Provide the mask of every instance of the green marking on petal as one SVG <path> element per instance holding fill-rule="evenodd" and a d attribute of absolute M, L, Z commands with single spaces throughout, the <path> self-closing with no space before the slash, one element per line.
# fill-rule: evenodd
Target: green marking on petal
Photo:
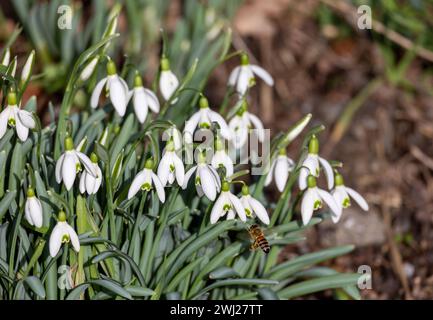
<path fill-rule="evenodd" d="M 224 212 L 228 211 L 232 209 L 232 206 L 230 204 L 226 204 L 223 206 L 223 210 Z"/>
<path fill-rule="evenodd" d="M 82 169 L 80 163 L 77 163 L 76 166 L 76 172 L 79 173 Z"/>
<path fill-rule="evenodd" d="M 15 119 L 12 117 L 10 118 L 9 118 L 8 122 L 9 126 L 14 127 L 15 127 L 16 123 Z"/>
<path fill-rule="evenodd" d="M 247 216 L 251 218 L 252 217 L 252 213 L 251 210 L 250 210 L 247 208 L 245 208 L 245 212 Z"/>
<path fill-rule="evenodd" d="M 201 180 L 199 176 L 198 175 L 195 179 L 195 184 L 197 185 L 201 185 Z"/>
<path fill-rule="evenodd" d="M 320 200 L 316 200 L 314 203 L 314 210 L 320 209 L 322 206 L 322 202 Z"/>
<path fill-rule="evenodd" d="M 199 126 L 201 129 L 210 129 L 210 127 L 211 127 L 209 123 L 203 122 L 204 123 L 200 123 Z"/>
<path fill-rule="evenodd" d="M 145 183 L 141 186 L 141 190 L 146 191 L 150 191 L 152 188 L 151 184 L 147 183 Z"/>
<path fill-rule="evenodd" d="M 61 242 L 64 243 L 68 243 L 70 240 L 70 236 L 68 234 L 64 234 L 62 237 Z"/>
<path fill-rule="evenodd" d="M 170 171 L 173 172 L 175 171 L 175 166 L 172 164 L 170 164 L 169 167 Z"/>
<path fill-rule="evenodd" d="M 349 197 L 345 197 L 347 198 L 343 199 L 343 203 L 342 204 L 343 208 L 348 208 L 351 204 Z"/>

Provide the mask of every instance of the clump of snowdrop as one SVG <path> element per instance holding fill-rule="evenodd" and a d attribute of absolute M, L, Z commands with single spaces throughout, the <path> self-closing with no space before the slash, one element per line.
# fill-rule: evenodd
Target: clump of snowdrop
<path fill-rule="evenodd" d="M 308 175 L 307 180 L 307 190 L 304 192 L 301 204 L 301 212 L 303 224 L 307 225 L 311 219 L 312 215 L 314 211 L 320 209 L 323 205 L 323 201 L 328 205 L 332 212 L 332 215 L 340 216 L 342 208 L 335 200 L 333 196 L 328 192 L 324 190 L 317 187 L 317 183 L 316 178 L 312 175 Z"/>
<path fill-rule="evenodd" d="M 157 174 L 160 180 L 163 187 L 167 186 L 167 182 L 171 185 L 176 180 L 179 186 L 182 186 L 184 182 L 185 172 L 183 163 L 179 156 L 176 154 L 175 145 L 172 139 L 167 142 L 164 154 L 161 159 L 158 167 Z"/>
<path fill-rule="evenodd" d="M 317 137 L 314 134 L 309 141 L 308 150 L 308 154 L 304 161 L 303 161 L 298 180 L 299 184 L 299 188 L 302 190 L 306 189 L 307 185 L 307 176 L 312 175 L 315 177 L 319 177 L 321 167 L 324 169 L 327 180 L 328 188 L 329 190 L 333 188 L 334 184 L 334 176 L 332 168 L 328 161 L 318 155 L 319 151 L 319 142 Z"/>
<path fill-rule="evenodd" d="M 81 163 L 84 167 L 86 174 L 91 176 L 96 179 L 99 173 L 94 164 L 85 154 L 75 149 L 74 150 L 74 146 L 73 141 L 71 137 L 66 137 L 64 143 L 65 147 L 65 151 L 59 158 L 56 163 L 55 172 L 56 181 L 60 184 L 63 181 L 67 190 L 71 190 L 75 180 L 77 173 L 82 170 Z"/>
<path fill-rule="evenodd" d="M 211 163 L 213 168 L 215 169 L 224 168 L 225 170 L 225 177 L 230 177 L 234 172 L 234 168 L 233 161 L 226 151 L 225 148 L 223 141 L 218 136 L 215 141 L 215 151 L 212 157 Z"/>
<path fill-rule="evenodd" d="M 197 164 L 188 170 L 185 175 L 184 182 L 182 188 L 186 189 L 190 178 L 195 172 L 195 184 L 197 193 L 201 198 L 204 194 L 209 200 L 214 201 L 218 192 L 220 191 L 221 187 L 221 181 L 219 176 L 216 170 L 210 165 L 206 163 L 206 157 L 203 152 L 199 152 Z"/>
<path fill-rule="evenodd" d="M 99 98 L 105 86 L 105 91 L 118 115 L 122 117 L 125 115 L 126 109 L 130 96 L 128 86 L 124 79 L 121 78 L 117 73 L 115 64 L 110 58 L 106 65 L 107 76 L 99 81 L 92 92 L 90 104 L 92 108 L 96 108 L 98 104 Z"/>
<path fill-rule="evenodd" d="M 201 108 L 186 121 L 184 130 L 185 138 L 191 141 L 195 130 L 198 127 L 202 129 L 209 129 L 212 122 L 216 122 L 220 128 L 219 133 L 224 139 L 231 140 L 232 136 L 229 128 L 226 122 L 222 116 L 216 112 L 210 109 L 208 101 L 206 97 L 202 96 L 199 101 L 199 107 Z"/>
<path fill-rule="evenodd" d="M 268 186 L 274 179 L 276 184 L 277 188 L 282 193 L 289 177 L 289 173 L 293 171 L 294 165 L 293 160 L 289 158 L 286 154 L 285 148 L 280 148 L 278 155 L 271 164 L 270 169 L 267 175 L 265 182 L 265 186 Z"/>
<path fill-rule="evenodd" d="M 163 204 L 165 201 L 165 193 L 164 188 L 158 176 L 153 172 L 154 162 L 152 158 L 148 158 L 145 163 L 144 169 L 137 174 L 133 180 L 128 192 L 128 200 L 132 198 L 137 194 L 139 190 L 147 191 L 151 191 L 154 187 L 156 190 L 157 196 Z"/>
<path fill-rule="evenodd" d="M 169 101 L 172 96 L 175 92 L 179 86 L 179 81 L 174 73 L 170 69 L 170 64 L 169 60 L 164 56 L 161 60 L 161 67 L 160 65 L 161 70 L 159 80 L 159 88 L 163 97 L 165 101 Z M 178 99 L 174 99 L 171 103 L 175 103 Z"/>
<path fill-rule="evenodd" d="M 221 192 L 218 198 L 215 202 L 211 212 L 210 220 L 211 224 L 215 224 L 218 220 L 226 215 L 228 220 L 235 219 L 236 213 L 241 220 L 241 221 L 246 222 L 246 212 L 241 200 L 230 191 L 230 185 L 228 181 L 223 181 L 221 188 Z"/>
<path fill-rule="evenodd" d="M 62 244 L 71 242 L 73 249 L 78 253 L 80 249 L 80 244 L 77 233 L 75 231 L 68 223 L 66 220 L 66 214 L 63 210 L 58 213 L 58 221 L 51 233 L 49 241 L 49 248 L 50 256 L 54 258 L 58 253 Z"/>
<path fill-rule="evenodd" d="M 134 111 L 140 123 L 144 123 L 148 114 L 149 108 L 153 113 L 158 113 L 160 109 L 160 105 L 157 97 L 154 92 L 149 89 L 143 87 L 141 76 L 137 72 L 134 79 L 134 87 L 130 95 L 132 95 L 132 100 Z"/>
<path fill-rule="evenodd" d="M 96 177 L 90 174 L 89 174 L 85 169 L 81 175 L 80 179 L 79 186 L 80 191 L 82 194 L 86 192 L 90 195 L 92 194 L 96 194 L 100 187 L 102 182 L 102 174 L 101 170 L 98 165 L 98 158 L 96 154 L 92 153 L 90 157 L 91 165 L 93 167 L 93 171 L 97 173 Z"/>
<path fill-rule="evenodd" d="M 244 53 L 240 56 L 241 65 L 233 69 L 229 77 L 228 84 L 236 89 L 239 94 L 243 96 L 247 91 L 251 87 L 255 85 L 255 75 L 262 79 L 264 82 L 270 86 L 273 86 L 274 81 L 271 75 L 265 70 L 259 66 L 250 64 L 248 55 Z"/>
<path fill-rule="evenodd" d="M 40 201 L 35 195 L 34 189 L 30 187 L 29 187 L 27 191 L 27 197 L 25 205 L 25 217 L 29 224 L 38 228 L 41 228 L 43 224 L 43 215 L 42 206 Z"/>
<path fill-rule="evenodd" d="M 344 185 L 344 181 L 342 175 L 336 171 L 335 178 L 335 187 L 331 192 L 337 204 L 342 208 L 348 208 L 351 204 L 350 198 L 354 199 L 357 204 L 365 211 L 368 211 L 369 209 L 368 203 L 366 201 L 357 191 Z M 331 218 L 335 224 L 340 220 L 342 210 L 338 213 L 332 214 Z"/>
<path fill-rule="evenodd" d="M 231 130 L 234 138 L 233 141 L 234 146 L 238 149 L 244 146 L 248 139 L 248 134 L 250 131 L 250 129 L 256 129 L 256 133 L 259 141 L 262 142 L 264 141 L 264 128 L 262 123 L 260 119 L 256 116 L 248 111 L 247 103 L 244 99 L 236 114 L 229 122 L 229 127 Z"/>
<path fill-rule="evenodd" d="M 247 185 L 242 186 L 242 195 L 240 199 L 243 206 L 244 206 L 245 210 L 246 216 L 253 218 L 258 217 L 264 224 L 269 225 L 270 221 L 269 216 L 265 208 L 260 201 L 259 201 L 251 196 Z"/>
<path fill-rule="evenodd" d="M 7 105 L 5 109 L 0 113 L 0 139 L 4 136 L 7 130 L 8 126 L 15 127 L 18 138 L 23 142 L 27 140 L 30 129 L 34 129 L 36 125 L 35 121 L 31 113 L 25 110 L 20 109 L 17 105 L 17 97 L 15 92 L 10 91 L 7 96 Z"/>

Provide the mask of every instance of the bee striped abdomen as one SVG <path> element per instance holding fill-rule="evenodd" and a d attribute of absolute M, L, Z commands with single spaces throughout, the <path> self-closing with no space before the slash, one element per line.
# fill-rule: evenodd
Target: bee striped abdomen
<path fill-rule="evenodd" d="M 252 249 L 255 249 L 259 247 L 261 248 L 263 252 L 268 253 L 269 253 L 270 249 L 270 247 L 269 242 L 268 242 L 259 226 L 255 224 L 250 227 L 248 231 L 249 231 L 251 237 L 254 241 L 253 246 L 252 244 Z"/>

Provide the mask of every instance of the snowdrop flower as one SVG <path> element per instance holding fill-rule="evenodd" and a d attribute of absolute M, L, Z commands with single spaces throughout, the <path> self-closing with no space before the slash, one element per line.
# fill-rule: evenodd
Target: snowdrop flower
<path fill-rule="evenodd" d="M 340 216 L 342 208 L 336 202 L 331 194 L 326 191 L 319 188 L 317 186 L 316 178 L 312 175 L 307 176 L 307 183 L 308 189 L 304 192 L 301 204 L 301 212 L 303 224 L 307 225 L 311 219 L 313 212 L 314 211 L 322 207 L 323 201 L 328 205 L 331 210 L 333 215 Z"/>
<path fill-rule="evenodd" d="M 143 87 L 141 76 L 137 73 L 134 80 L 134 89 L 130 93 L 132 96 L 132 100 L 135 113 L 140 123 L 144 123 L 148 113 L 148 108 L 155 113 L 158 113 L 160 109 L 160 105 L 157 97 L 152 91 L 148 89 Z"/>
<path fill-rule="evenodd" d="M 38 228 L 41 228 L 43 223 L 43 219 L 42 206 L 40 201 L 35 195 L 35 194 L 34 190 L 30 187 L 27 191 L 27 197 L 25 205 L 25 217 L 29 224 Z"/>
<path fill-rule="evenodd" d="M 168 59 L 164 57 L 161 60 L 161 69 L 159 81 L 159 86 L 161 93 L 163 97 L 166 101 L 170 100 L 171 97 L 179 86 L 179 81 L 176 76 L 170 69 L 170 64 Z M 174 103 L 178 100 L 176 99 L 171 103 Z"/>
<path fill-rule="evenodd" d="M 21 86 L 22 85 L 28 81 L 30 77 L 34 62 L 35 58 L 35 50 L 32 50 L 26 61 L 21 73 L 20 82 Z"/>
<path fill-rule="evenodd" d="M 277 189 L 281 192 L 283 192 L 289 176 L 289 173 L 293 170 L 294 166 L 293 160 L 287 157 L 285 148 L 281 148 L 278 155 L 271 165 L 270 169 L 267 175 L 265 182 L 265 186 L 267 186 L 271 183 L 274 178 L 276 183 Z"/>
<path fill-rule="evenodd" d="M 307 176 L 311 174 L 316 177 L 319 177 L 320 169 L 320 165 L 324 169 L 327 180 L 328 188 L 329 190 L 333 188 L 334 184 L 334 177 L 333 173 L 332 168 L 328 161 L 318 155 L 319 149 L 319 142 L 316 136 L 314 134 L 309 142 L 308 154 L 305 160 L 303 161 L 299 176 L 299 188 L 302 190 L 306 189 L 307 185 Z"/>
<path fill-rule="evenodd" d="M 225 176 L 229 178 L 232 174 L 233 176 L 234 169 L 233 162 L 229 155 L 225 152 L 224 144 L 221 140 L 221 139 L 217 137 L 215 143 L 215 152 L 212 158 L 211 163 L 212 167 L 215 169 L 221 168 L 221 167 L 225 168 Z"/>
<path fill-rule="evenodd" d="M 247 111 L 247 105 L 245 101 L 244 101 L 234 117 L 230 120 L 229 125 L 234 137 L 233 142 L 235 147 L 238 149 L 244 146 L 248 139 L 249 130 L 253 128 L 256 129 L 257 136 L 260 142 L 264 142 L 264 128 L 262 123 L 260 119 L 256 116 L 252 114 Z"/>
<path fill-rule="evenodd" d="M 186 122 L 184 130 L 187 139 L 191 140 L 193 136 L 194 132 L 197 127 L 204 129 L 209 129 L 212 122 L 217 122 L 220 128 L 220 133 L 223 138 L 230 140 L 231 138 L 231 133 L 229 128 L 226 122 L 221 115 L 214 111 L 210 109 L 207 98 L 202 96 L 199 101 L 200 110 L 193 114 L 190 119 Z"/>
<path fill-rule="evenodd" d="M 56 225 L 53 229 L 49 241 L 49 249 L 51 257 L 55 258 L 59 251 L 62 244 L 71 242 L 74 250 L 78 253 L 80 249 L 80 245 L 79 240 L 77 234 L 73 228 L 66 222 L 66 215 L 64 211 L 60 211 L 58 215 L 58 221 Z"/>
<path fill-rule="evenodd" d="M 345 186 L 343 178 L 340 173 L 335 173 L 335 189 L 331 192 L 337 204 L 341 206 L 341 208 L 348 208 L 351 204 L 350 197 L 354 199 L 357 204 L 365 211 L 368 211 L 369 209 L 368 203 L 366 201 L 358 192 L 351 188 Z M 341 209 L 340 215 L 334 214 L 332 215 L 332 219 L 334 223 L 338 222 L 341 216 Z"/>
<path fill-rule="evenodd" d="M 4 53 L 3 57 L 2 58 L 1 65 L 6 66 L 8 66 L 10 62 L 11 52 L 10 53 L 10 48 L 7 48 Z"/>
<path fill-rule="evenodd" d="M 245 209 L 241 202 L 235 195 L 230 192 L 230 184 L 225 181 L 222 184 L 221 193 L 215 203 L 211 212 L 210 220 L 211 224 L 215 223 L 222 217 L 227 214 L 227 220 L 235 219 L 235 211 L 240 219 L 244 222 L 246 222 L 246 218 Z"/>
<path fill-rule="evenodd" d="M 93 176 L 86 171 L 83 172 L 80 178 L 79 189 L 82 194 L 86 192 L 86 190 L 89 195 L 94 194 L 96 194 L 100 187 L 102 182 L 102 174 L 101 170 L 98 165 L 98 158 L 96 154 L 92 153 L 90 157 L 91 164 L 94 170 L 97 174 L 97 177 Z"/>
<path fill-rule="evenodd" d="M 55 172 L 56 179 L 57 183 L 61 183 L 63 181 L 68 192 L 72 187 L 74 183 L 77 173 L 81 171 L 81 163 L 84 167 L 86 174 L 91 176 L 96 179 L 99 173 L 90 159 L 83 153 L 75 149 L 74 148 L 73 141 L 71 137 L 67 137 L 65 140 L 65 151 L 59 158 L 56 163 Z"/>
<path fill-rule="evenodd" d="M 217 193 L 221 187 L 221 182 L 218 174 L 216 170 L 210 165 L 206 164 L 206 157 L 203 153 L 199 153 L 198 160 L 198 164 L 187 171 L 185 175 L 184 182 L 181 189 L 186 189 L 189 180 L 195 171 L 195 183 L 197 192 L 200 198 L 204 193 L 209 200 L 214 201 Z"/>
<path fill-rule="evenodd" d="M 242 196 L 240 199 L 243 206 L 244 206 L 246 215 L 253 218 L 257 216 L 264 224 L 269 225 L 270 221 L 268 214 L 264 206 L 257 200 L 250 195 L 248 186 L 244 185 L 242 188 Z"/>
<path fill-rule="evenodd" d="M 29 129 L 34 129 L 36 125 L 35 121 L 31 113 L 25 110 L 20 109 L 17 105 L 17 98 L 15 92 L 9 92 L 7 96 L 7 101 L 8 103 L 6 107 L 0 114 L 0 139 L 3 137 L 7 130 L 8 125 L 15 128 L 19 138 L 22 142 L 26 141 L 28 137 Z"/>
<path fill-rule="evenodd" d="M 160 180 L 156 174 L 152 171 L 154 164 L 154 159 L 148 158 L 145 163 L 144 169 L 137 174 L 132 182 L 128 192 L 128 200 L 135 196 L 140 189 L 144 191 L 150 191 L 154 187 L 155 187 L 157 195 L 161 202 L 164 203 L 165 201 L 165 193 L 164 188 Z"/>
<path fill-rule="evenodd" d="M 104 87 L 109 98 L 119 116 L 123 117 L 125 115 L 126 109 L 130 96 L 128 86 L 126 82 L 121 77 L 117 75 L 116 67 L 113 61 L 109 60 L 107 64 L 107 77 L 106 77 L 99 81 L 95 87 L 91 96 L 91 101 L 90 103 L 92 108 L 96 108 L 98 104 L 99 98 L 101 94 Z"/>
<path fill-rule="evenodd" d="M 179 186 L 182 186 L 184 182 L 184 178 L 185 174 L 184 166 L 182 161 L 176 153 L 174 143 L 171 139 L 167 144 L 166 149 L 165 147 L 165 152 L 159 164 L 157 172 L 158 177 L 160 180 L 163 187 L 167 186 L 167 181 L 170 185 L 174 183 L 175 178 Z"/>
<path fill-rule="evenodd" d="M 96 57 L 95 57 L 89 62 L 87 64 L 83 69 L 80 75 L 79 79 L 84 82 L 85 81 L 87 81 L 93 73 L 99 61 L 99 56 L 98 56 Z"/>
<path fill-rule="evenodd" d="M 182 148 L 182 135 L 175 125 L 174 125 L 164 131 L 162 136 L 162 140 L 165 141 L 169 141 L 171 140 L 174 144 L 174 148 L 176 152 Z"/>
<path fill-rule="evenodd" d="M 252 87 L 255 83 L 255 75 L 262 79 L 267 84 L 270 86 L 273 86 L 274 80 L 268 72 L 262 68 L 256 65 L 250 65 L 248 55 L 245 53 L 241 55 L 241 65 L 235 68 L 230 74 L 228 82 L 229 86 L 235 87 L 236 91 L 241 95 L 245 94 L 248 88 Z"/>

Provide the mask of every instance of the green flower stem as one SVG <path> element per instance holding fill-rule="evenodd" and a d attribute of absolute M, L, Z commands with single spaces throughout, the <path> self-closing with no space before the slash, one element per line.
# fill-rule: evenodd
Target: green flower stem
<path fill-rule="evenodd" d="M 69 249 L 67 244 L 66 243 L 63 247 L 62 257 L 61 264 L 63 266 L 67 265 L 68 252 L 68 248 Z M 64 287 L 60 288 L 60 300 L 64 300 L 65 298 L 66 292 L 64 288 L 62 288 Z"/>
<path fill-rule="evenodd" d="M 44 239 L 40 238 L 39 238 L 36 243 L 36 248 L 28 264 L 26 269 L 22 274 L 22 278 L 28 277 L 29 273 L 36 263 L 43 252 L 46 242 Z"/>
<path fill-rule="evenodd" d="M 139 262 L 139 255 L 135 254 L 139 249 L 134 246 L 136 242 L 136 238 L 139 237 L 139 226 L 143 213 L 144 205 L 146 201 L 148 193 L 146 190 L 142 195 L 141 198 L 139 206 L 133 229 L 130 242 L 130 246 L 128 250 L 128 255 L 132 257 L 134 257 L 134 262 L 138 264 Z M 138 259 L 136 258 L 138 255 Z"/>

